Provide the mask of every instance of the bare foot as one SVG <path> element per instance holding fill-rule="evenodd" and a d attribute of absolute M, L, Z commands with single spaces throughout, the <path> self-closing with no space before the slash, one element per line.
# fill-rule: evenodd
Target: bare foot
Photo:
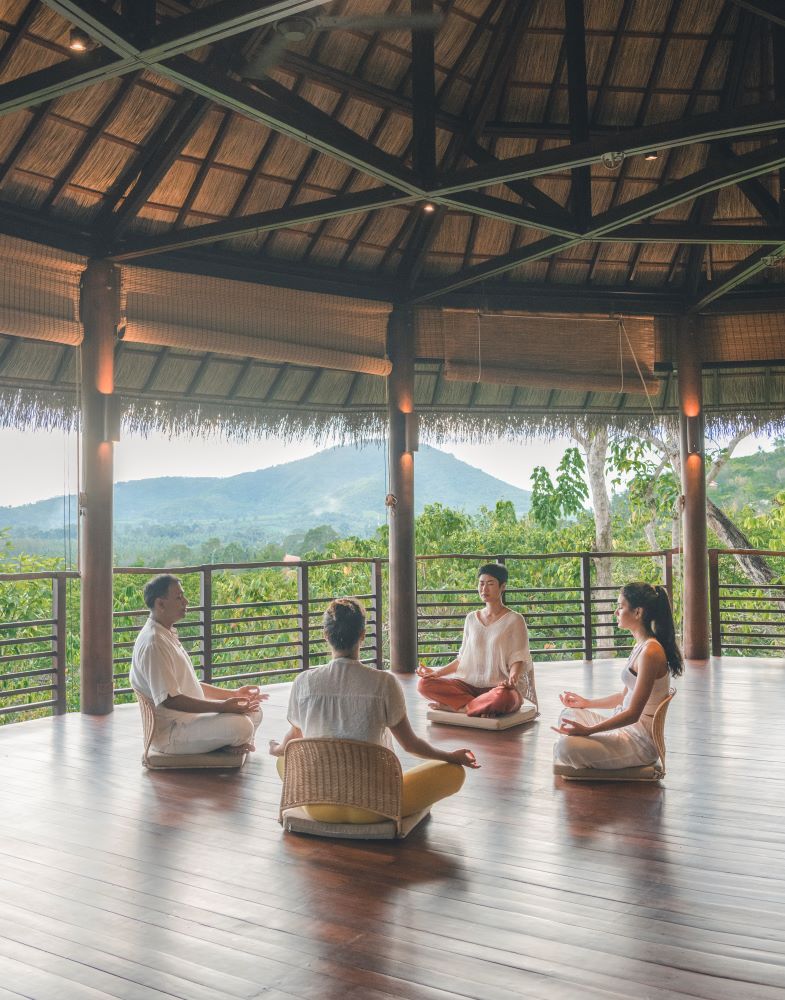
<path fill-rule="evenodd" d="M 428 707 L 433 710 L 437 711 L 450 712 L 454 714 L 466 714 L 466 708 L 455 709 L 449 706 L 436 702 L 429 702 Z"/>
<path fill-rule="evenodd" d="M 241 745 L 228 746 L 224 749 L 232 753 L 241 754 L 255 752 L 256 748 L 254 743 L 249 742 Z"/>

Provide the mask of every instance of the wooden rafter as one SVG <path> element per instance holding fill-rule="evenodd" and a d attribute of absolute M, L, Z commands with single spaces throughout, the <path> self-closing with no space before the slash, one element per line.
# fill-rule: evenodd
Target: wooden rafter
<path fill-rule="evenodd" d="M 413 295 L 411 301 L 418 302 L 432 299 L 456 288 L 464 287 L 500 274 L 526 263 L 544 259 L 594 237 L 609 235 L 631 224 L 721 187 L 736 183 L 740 180 L 767 173 L 785 163 L 785 140 L 738 157 L 734 171 L 730 171 L 724 166 L 708 166 L 687 176 L 614 208 L 593 219 L 589 230 L 581 237 L 567 237 L 551 236 L 519 250 L 496 258 L 425 287 Z"/>
<path fill-rule="evenodd" d="M 570 130 L 570 139 L 573 144 L 589 141 L 589 114 L 586 59 L 584 0 L 564 0 L 566 28 L 565 36 L 568 77 L 568 95 Z M 591 169 L 589 164 L 572 169 L 571 208 L 581 228 L 585 228 L 591 215 Z"/>

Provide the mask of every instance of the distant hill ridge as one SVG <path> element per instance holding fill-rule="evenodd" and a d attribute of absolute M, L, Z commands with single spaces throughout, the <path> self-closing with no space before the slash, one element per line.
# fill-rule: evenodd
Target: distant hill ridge
<path fill-rule="evenodd" d="M 327 523 L 341 534 L 368 535 L 385 521 L 386 455 L 383 444 L 373 444 L 362 447 L 339 446 L 293 462 L 228 477 L 161 477 L 115 484 L 113 513 L 118 530 L 147 524 L 209 526 L 225 539 L 231 537 L 231 529 L 239 525 L 250 526 L 270 537 Z M 474 512 L 484 505 L 492 508 L 498 500 L 510 500 L 520 515 L 530 508 L 530 493 L 510 485 L 438 449 L 424 445 L 416 455 L 415 501 L 418 514 L 429 503 L 439 502 L 454 509 Z M 57 497 L 17 507 L 0 507 L 0 527 L 10 527 L 14 535 L 63 531 L 63 497 Z M 71 497 L 72 521 L 76 515 L 76 503 Z"/>

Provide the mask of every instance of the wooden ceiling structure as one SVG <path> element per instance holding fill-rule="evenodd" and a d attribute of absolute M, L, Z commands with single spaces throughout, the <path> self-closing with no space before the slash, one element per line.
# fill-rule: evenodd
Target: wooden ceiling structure
<path fill-rule="evenodd" d="M 715 317 L 732 316 L 736 338 L 744 340 L 744 317 L 766 314 L 769 334 L 758 352 L 718 353 L 704 383 L 707 406 L 728 423 L 744 404 L 747 423 L 770 421 L 785 409 L 785 354 L 779 314 L 785 305 L 785 201 L 785 13 L 771 0 L 426 0 L 3 0 L 0 4 L 0 233 L 80 258 L 404 306 L 563 316 Z M 140 425 L 166 410 L 169 426 L 182 426 L 197 406 L 204 421 L 227 415 L 247 427 L 281 425 L 282 416 L 310 430 L 332 413 L 368 431 L 385 403 L 383 383 L 367 374 L 129 342 L 123 346 L 118 391 L 134 404 Z M 529 428 L 593 413 L 600 419 L 675 412 L 672 356 L 658 339 L 659 390 L 651 400 L 619 393 L 444 382 L 444 357 L 418 356 L 416 406 L 455 433 L 462 419 L 476 431 L 518 417 Z M 73 391 L 74 351 L 0 336 L 0 388 L 24 390 L 37 407 L 46 393 L 64 398 Z M 442 18 L 436 30 L 371 29 L 312 30 L 317 17 L 404 16 L 412 13 Z M 305 26 L 265 74 L 247 75 L 256 55 L 299 18 Z M 74 27 L 90 36 L 88 50 L 77 54 L 68 45 Z M 565 352 L 581 326 L 564 324 Z"/>

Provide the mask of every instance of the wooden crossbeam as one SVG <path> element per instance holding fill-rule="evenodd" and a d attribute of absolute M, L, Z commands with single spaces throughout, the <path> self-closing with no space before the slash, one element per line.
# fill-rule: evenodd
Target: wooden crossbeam
<path fill-rule="evenodd" d="M 724 274 L 722 279 L 707 286 L 702 293 L 689 304 L 687 311 L 691 313 L 701 312 L 712 303 L 747 281 L 752 277 L 778 262 L 785 254 L 785 242 L 775 248 L 764 247 L 756 251 Z"/>
<path fill-rule="evenodd" d="M 785 27 L 785 8 L 779 0 L 731 0 L 737 5 L 763 19 L 781 27 Z"/>
<path fill-rule="evenodd" d="M 736 183 L 740 180 L 765 174 L 785 163 L 785 140 L 738 157 L 732 169 L 724 165 L 711 165 L 614 208 L 593 219 L 589 229 L 582 237 L 550 236 L 525 247 L 495 258 L 424 287 L 412 296 L 410 302 L 421 302 L 440 296 L 446 292 L 497 276 L 525 263 L 544 259 L 594 237 L 609 235 L 631 224 L 721 187 Z"/>
<path fill-rule="evenodd" d="M 414 180 L 411 172 L 402 167 L 399 159 L 382 151 L 326 114 L 281 86 L 276 87 L 276 98 L 210 70 L 200 63 L 185 56 L 179 56 L 163 65 L 163 70 L 167 76 L 188 89 L 248 118 L 320 151 L 381 181 L 422 197 L 425 192 Z M 274 86 L 274 81 L 266 80 L 265 89 Z"/>
<path fill-rule="evenodd" d="M 757 105 L 748 105 L 731 111 L 707 114 L 623 131 L 614 136 L 542 151 L 501 161 L 495 166 L 480 166 L 460 171 L 445 180 L 439 188 L 429 193 L 430 197 L 451 194 L 526 177 L 535 177 L 600 162 L 604 154 L 621 151 L 628 157 L 675 147 L 774 131 L 785 127 L 785 100 Z"/>
<path fill-rule="evenodd" d="M 213 243 L 248 233 L 269 231 L 357 213 L 363 213 L 394 205 L 410 203 L 413 199 L 390 187 L 382 187 L 318 200 L 255 214 L 173 231 L 162 235 L 131 238 L 119 241 L 109 250 L 109 256 L 116 261 L 128 260 L 169 251 Z"/>
<path fill-rule="evenodd" d="M 436 177 L 436 120 L 434 34 L 431 30 L 412 31 L 412 88 L 413 108 L 412 123 L 413 133 L 412 140 L 414 171 L 424 189 L 433 187 Z M 430 15 L 434 12 L 432 0 L 412 0 L 412 12 L 419 15 Z"/>

